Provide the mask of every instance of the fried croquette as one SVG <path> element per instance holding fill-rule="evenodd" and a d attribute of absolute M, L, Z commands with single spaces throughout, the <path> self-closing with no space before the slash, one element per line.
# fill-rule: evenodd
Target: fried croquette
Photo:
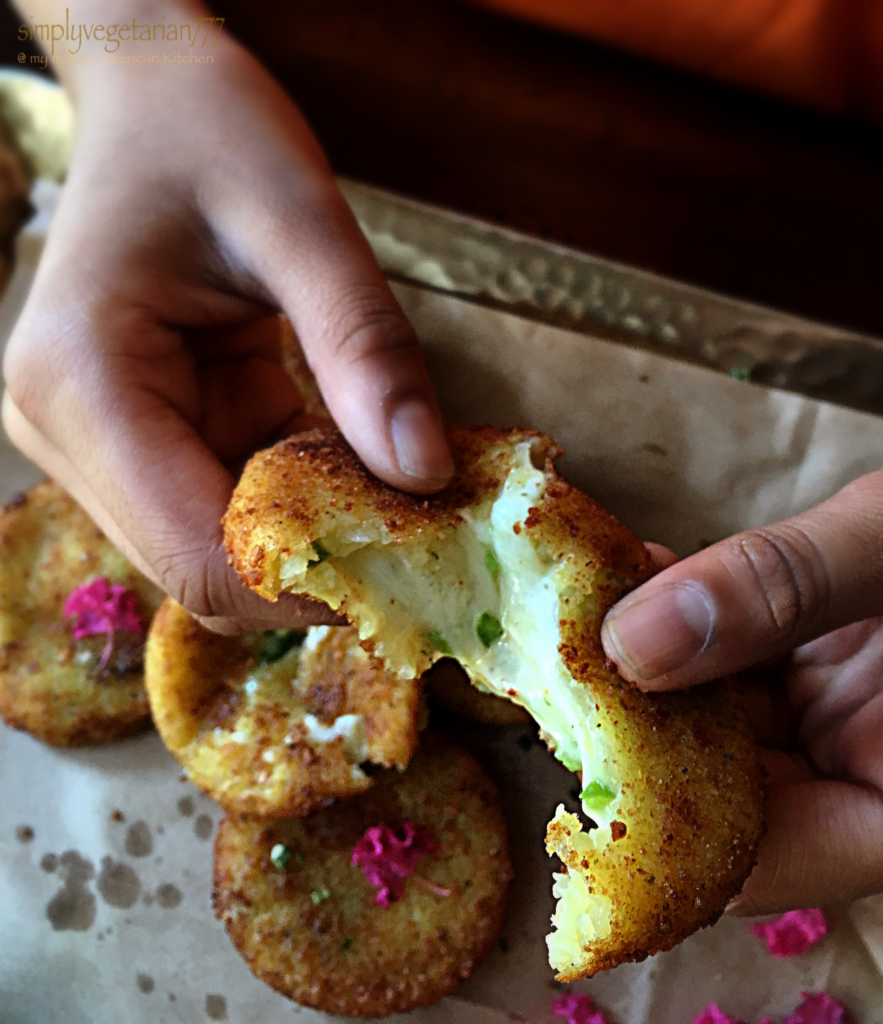
<path fill-rule="evenodd" d="M 432 665 L 424 676 L 426 691 L 433 705 L 456 716 L 481 724 L 497 726 L 522 725 L 531 722 L 530 716 L 525 709 L 509 700 L 482 691 L 470 683 L 469 678 L 458 662 L 451 658 L 443 658 Z"/>
<path fill-rule="evenodd" d="M 300 816 L 340 798 L 366 791 L 374 782 L 360 767 L 364 763 L 403 768 L 416 748 L 421 681 L 395 678 L 359 646 L 357 631 L 350 627 L 313 627 L 305 632 L 276 630 L 237 637 L 220 636 L 205 629 L 171 598 L 158 611 L 147 642 L 145 676 L 153 717 L 162 738 L 194 783 L 229 812 L 261 817 Z"/>
<path fill-rule="evenodd" d="M 134 594 L 134 614 L 145 629 L 162 599 L 162 592 L 133 567 L 112 545 L 76 502 L 53 481 L 44 481 L 11 501 L 0 513 L 0 714 L 6 723 L 54 746 L 77 746 L 108 741 L 134 733 L 150 725 L 150 714 L 143 678 L 143 633 L 121 631 L 113 633 L 110 643 L 105 633 L 75 638 L 74 620 L 65 616 L 65 602 L 78 587 L 101 578 Z"/>
<path fill-rule="evenodd" d="M 618 599 L 651 575 L 650 559 L 639 540 L 589 498 L 559 478 L 552 463 L 562 452 L 551 438 L 526 430 L 460 426 L 447 430 L 457 472 L 451 486 L 428 498 L 397 492 L 369 474 L 338 432 L 315 429 L 255 455 L 244 471 L 225 518 L 225 537 L 232 563 L 248 586 L 272 601 L 282 591 L 311 595 L 347 616 L 391 671 L 407 678 L 442 656 L 454 656 L 477 685 L 527 708 L 556 757 L 581 776 L 582 811 L 598 826 L 576 838 L 575 820 L 559 816 L 551 823 L 546 843 L 567 865 L 554 881 L 558 902 L 548 943 L 551 964 L 566 982 L 670 948 L 693 931 L 714 921 L 752 869 L 762 828 L 763 779 L 746 723 L 724 684 L 685 694 L 643 694 L 622 680 L 606 661 L 599 636 L 604 614 Z"/>
<path fill-rule="evenodd" d="M 337 1015 L 375 1017 L 404 1012 L 439 1001 L 470 976 L 494 946 L 500 930 L 511 872 L 506 829 L 494 785 L 481 766 L 452 739 L 429 734 L 405 772 L 383 771 L 371 791 L 353 800 L 301 819 L 268 823 L 228 817 L 221 823 L 215 845 L 213 900 L 216 914 L 224 923 L 235 946 L 258 978 L 298 1003 Z M 398 835 L 408 823 L 431 838 L 433 850 L 417 862 L 415 873 L 404 879 L 402 897 L 386 906 L 378 904 L 378 893 L 353 860 L 354 851 L 369 829 L 386 826 Z"/>

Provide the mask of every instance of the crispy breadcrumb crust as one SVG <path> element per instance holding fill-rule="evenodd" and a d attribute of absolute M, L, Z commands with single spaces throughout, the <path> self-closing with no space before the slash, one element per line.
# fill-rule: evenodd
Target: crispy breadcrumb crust
<path fill-rule="evenodd" d="M 62 609 L 69 594 L 83 583 L 102 575 L 136 593 L 136 610 L 146 628 L 162 599 L 161 592 L 123 557 L 73 499 L 56 483 L 46 480 L 13 499 L 0 512 L 0 715 L 9 726 L 26 732 L 50 745 L 66 747 L 106 742 L 140 731 L 151 723 L 142 670 L 143 636 L 119 633 L 114 639 L 114 652 L 105 670 L 99 674 L 98 665 L 107 638 L 102 634 L 75 641 Z"/>
<path fill-rule="evenodd" d="M 213 903 L 237 950 L 260 980 L 302 1005 L 342 1016 L 377 1017 L 406 1012 L 436 1002 L 459 986 L 487 956 L 499 936 L 511 874 L 506 828 L 493 782 L 479 764 L 450 738 L 428 735 L 406 772 L 383 771 L 374 789 L 356 799 L 302 819 L 269 823 L 228 817 L 221 823 L 215 843 Z M 385 908 L 375 904 L 375 890 L 351 862 L 353 848 L 368 828 L 384 823 L 397 831 L 405 819 L 429 829 L 438 849 L 420 861 L 415 872 L 433 885 L 449 891 L 448 897 L 431 892 L 410 876 L 402 899 Z M 282 870 L 273 865 L 269 854 L 279 842 L 289 848 L 290 858 Z"/>
<path fill-rule="evenodd" d="M 334 531 L 343 518 L 364 524 L 364 532 L 385 542 L 430 544 L 462 522 L 461 511 L 497 494 L 513 464 L 516 445 L 530 440 L 532 462 L 545 471 L 545 493 L 520 526 L 540 551 L 569 570 L 560 596 L 560 652 L 573 678 L 592 690 L 615 776 L 625 781 L 613 839 L 593 856 L 569 864 L 614 901 L 610 935 L 574 953 L 578 968 L 559 976 L 569 981 L 668 949 L 699 928 L 714 922 L 750 874 L 763 828 L 763 778 L 746 720 L 726 685 L 716 684 L 685 694 L 645 694 L 625 682 L 606 661 L 599 634 L 605 613 L 626 593 L 651 576 L 651 563 L 642 543 L 596 503 L 556 475 L 552 462 L 563 453 L 552 439 L 531 431 L 454 425 L 447 432 L 457 471 L 453 483 L 437 495 L 418 498 L 392 489 L 371 475 L 336 431 L 314 429 L 255 455 L 244 471 L 225 518 L 225 538 L 231 562 L 247 585 L 272 601 L 281 590 L 280 567 L 288 557 Z M 549 843 L 567 855 L 566 838 L 553 823 Z M 345 594 L 339 610 L 348 612 Z"/>
<path fill-rule="evenodd" d="M 261 635 L 221 636 L 202 627 L 182 606 L 168 597 L 155 617 L 146 648 L 145 677 L 154 720 L 163 740 L 194 783 L 230 813 L 261 817 L 298 816 L 369 789 L 373 780 L 361 772 L 354 774 L 341 737 L 326 743 L 314 743 L 300 720 L 305 708 L 327 726 L 342 714 L 364 715 L 368 761 L 387 767 L 406 767 L 417 745 L 421 681 L 401 681 L 386 673 L 379 663 L 360 649 L 356 631 L 350 627 L 330 627 L 310 658 L 302 658 L 296 649 L 272 665 L 258 666 L 253 652 Z M 244 689 L 249 679 L 260 679 L 264 685 L 252 696 Z M 296 680 L 304 701 L 292 699 L 292 681 Z"/>
<path fill-rule="evenodd" d="M 585 948 L 579 969 L 557 975 L 565 983 L 592 974 L 672 948 L 699 928 L 714 923 L 741 888 L 756 860 L 756 848 L 763 831 L 764 777 L 743 711 L 727 684 L 709 684 L 684 693 L 649 695 L 626 685 L 613 673 L 603 668 L 594 684 L 604 732 L 611 737 L 615 772 L 624 781 L 611 830 L 611 841 L 602 850 L 574 851 L 571 834 L 578 820 L 569 816 L 550 822 L 546 848 L 557 853 L 568 870 L 582 873 L 595 893 L 612 899 L 611 934 Z"/>

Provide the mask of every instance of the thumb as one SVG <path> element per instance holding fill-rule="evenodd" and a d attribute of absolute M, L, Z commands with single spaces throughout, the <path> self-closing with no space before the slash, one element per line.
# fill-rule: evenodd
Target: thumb
<path fill-rule="evenodd" d="M 276 299 L 292 323 L 332 416 L 368 468 L 387 483 L 415 493 L 430 493 L 444 487 L 454 471 L 438 407 L 415 334 L 387 284 L 349 208 L 330 176 L 299 180 L 294 199 L 278 205 L 284 216 L 268 216 L 265 195 L 256 200 L 265 210 L 240 210 L 230 228 L 258 277 Z"/>
<path fill-rule="evenodd" d="M 620 602 L 607 616 L 602 633 L 605 651 L 626 678 L 652 689 L 679 688 L 724 676 L 786 653 L 800 645 L 847 624 L 883 613 L 883 471 L 859 479 L 816 508 L 781 523 L 740 533 L 666 569 Z"/>

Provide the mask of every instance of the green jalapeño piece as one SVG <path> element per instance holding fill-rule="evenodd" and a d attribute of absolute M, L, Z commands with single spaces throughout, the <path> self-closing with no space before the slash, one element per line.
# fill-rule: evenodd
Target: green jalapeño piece
<path fill-rule="evenodd" d="M 329 552 L 320 541 L 314 541 L 312 544 L 316 557 L 308 561 L 308 567 L 315 566 L 332 556 Z"/>
<path fill-rule="evenodd" d="M 485 552 L 485 565 L 488 572 L 494 582 L 498 581 L 500 573 L 500 564 L 495 552 L 492 548 L 488 547 Z"/>
<path fill-rule="evenodd" d="M 504 630 L 499 620 L 489 612 L 485 611 L 479 618 L 476 624 L 476 634 L 484 646 L 488 648 L 503 636 Z"/>
<path fill-rule="evenodd" d="M 305 632 L 297 630 L 286 630 L 279 629 L 264 631 L 258 652 L 258 660 L 261 667 L 278 661 L 292 649 L 301 645 L 305 637 Z"/>
<path fill-rule="evenodd" d="M 310 893 L 311 899 L 314 905 L 318 905 L 330 898 L 330 891 L 326 888 L 320 888 L 322 889 L 314 890 Z"/>
<path fill-rule="evenodd" d="M 581 794 L 581 799 L 585 807 L 590 810 L 599 811 L 603 810 L 615 797 L 615 793 L 605 786 L 597 781 L 591 781 L 583 790 Z"/>
<path fill-rule="evenodd" d="M 427 638 L 434 648 L 441 653 L 448 656 L 453 656 L 453 650 L 449 644 L 438 630 L 433 630 L 427 633 Z"/>

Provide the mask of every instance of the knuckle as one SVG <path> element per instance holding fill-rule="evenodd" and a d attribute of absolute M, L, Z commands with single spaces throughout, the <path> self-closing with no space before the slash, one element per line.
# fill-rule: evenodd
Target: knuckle
<path fill-rule="evenodd" d="M 6 388 L 11 399 L 20 412 L 31 422 L 39 425 L 39 421 L 46 408 L 46 381 L 42 358 L 38 355 L 38 346 L 33 340 L 19 337 L 11 339 L 3 364 L 3 373 Z"/>
<path fill-rule="evenodd" d="M 193 616 L 200 619 L 206 619 L 216 617 L 217 613 L 208 591 L 205 580 L 181 578 L 170 579 L 168 583 L 166 574 L 161 571 L 160 576 L 164 590 Z"/>
<path fill-rule="evenodd" d="M 380 356 L 409 349 L 417 350 L 417 341 L 413 330 L 384 286 L 368 286 L 351 290 L 335 302 L 329 312 L 327 329 L 330 342 L 331 354 L 347 366 Z"/>
<path fill-rule="evenodd" d="M 831 585 L 821 553 L 810 535 L 793 522 L 771 528 L 762 528 L 746 532 L 734 538 L 734 551 L 738 568 L 753 579 L 757 593 L 763 602 L 764 610 L 777 633 L 786 639 L 824 615 L 830 603 Z"/>
<path fill-rule="evenodd" d="M 200 618 L 209 618 L 217 615 L 216 604 L 212 596 L 208 572 L 200 561 L 173 555 L 168 555 L 156 559 L 153 567 L 162 589 L 193 616 Z"/>
<path fill-rule="evenodd" d="M 51 407 L 62 382 L 71 382 L 76 376 L 80 367 L 80 360 L 77 355 L 81 342 L 73 331 L 64 332 L 50 326 L 44 327 L 37 323 L 21 322 L 10 339 L 3 361 L 3 375 L 6 388 L 12 401 L 25 418 L 39 429 L 48 427 Z M 75 396 L 77 389 L 67 388 Z"/>
<path fill-rule="evenodd" d="M 215 546 L 207 550 L 170 553 L 154 559 L 153 569 L 163 590 L 195 617 L 202 619 L 236 619 L 240 611 L 238 598 L 242 596 L 233 593 L 233 585 L 225 554 L 220 547 Z"/>

